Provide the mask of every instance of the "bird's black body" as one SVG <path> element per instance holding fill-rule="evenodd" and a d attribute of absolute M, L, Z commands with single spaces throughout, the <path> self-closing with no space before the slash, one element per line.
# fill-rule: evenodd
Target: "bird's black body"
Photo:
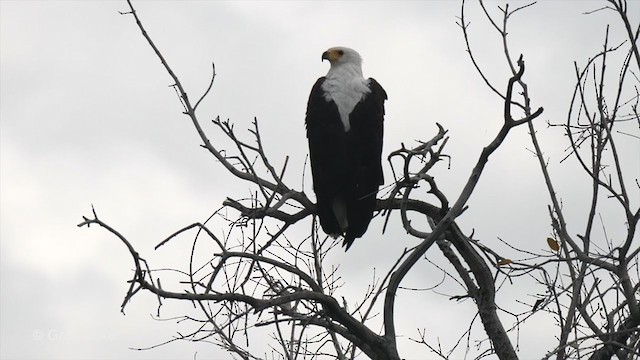
<path fill-rule="evenodd" d="M 355 238 L 361 237 L 365 232 L 373 216 L 378 188 L 383 182 L 381 159 L 383 136 L 384 102 L 388 98 L 385 91 L 375 79 L 369 78 L 369 92 L 355 106 L 349 115 L 350 129 L 346 131 L 340 117 L 336 103 L 331 100 L 327 101 L 322 86 L 325 76 L 317 80 L 311 92 L 308 104 L 306 118 L 307 138 L 308 136 L 314 190 L 317 198 L 317 212 L 322 228 L 327 234 L 344 236 L 344 244 L 348 250 Z M 334 203 L 337 198 L 345 205 L 348 226 L 344 230 L 336 217 Z"/>

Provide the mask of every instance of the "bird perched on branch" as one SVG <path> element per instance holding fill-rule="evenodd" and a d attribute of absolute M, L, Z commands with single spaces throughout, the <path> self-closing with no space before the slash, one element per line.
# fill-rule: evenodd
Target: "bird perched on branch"
<path fill-rule="evenodd" d="M 383 136 L 384 102 L 387 98 L 386 92 L 374 78 L 364 79 L 361 66 L 362 58 L 355 50 L 344 47 L 333 47 L 322 53 L 322 60 L 328 60 L 331 65 L 327 75 L 318 79 L 313 87 L 309 98 L 305 120 L 309 145 L 314 191 L 317 198 L 317 214 L 324 232 L 335 237 L 344 236 L 343 244 L 347 251 L 355 239 L 361 237 L 365 232 L 373 216 L 378 188 L 383 182 L 381 159 Z"/>

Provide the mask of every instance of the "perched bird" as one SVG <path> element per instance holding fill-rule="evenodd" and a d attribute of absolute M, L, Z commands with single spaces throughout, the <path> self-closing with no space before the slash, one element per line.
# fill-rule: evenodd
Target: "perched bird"
<path fill-rule="evenodd" d="M 383 182 L 381 159 L 383 136 L 384 102 L 387 98 L 387 93 L 374 78 L 364 79 L 361 66 L 362 58 L 355 50 L 344 47 L 333 47 L 322 53 L 322 60 L 328 60 L 331 65 L 327 75 L 317 80 L 310 93 L 305 120 L 308 138 L 314 191 L 317 198 L 317 214 L 324 232 L 335 237 L 344 236 L 343 244 L 347 251 L 355 239 L 361 237 L 365 232 L 373 216 L 378 188 Z"/>

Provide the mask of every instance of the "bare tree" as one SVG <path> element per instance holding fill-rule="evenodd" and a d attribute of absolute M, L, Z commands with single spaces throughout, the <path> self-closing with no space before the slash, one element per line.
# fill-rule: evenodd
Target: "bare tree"
<path fill-rule="evenodd" d="M 570 144 L 568 158 L 575 159 L 584 171 L 585 179 L 591 183 L 591 192 L 583 208 L 589 209 L 582 229 L 567 224 L 559 196 L 554 189 L 551 175 L 542 159 L 542 154 L 536 140 L 534 129 L 530 129 L 551 200 L 549 211 L 554 237 L 549 239 L 550 245 L 557 252 L 552 262 L 556 262 L 550 274 L 540 279 L 549 289 L 549 296 L 542 300 L 549 311 L 555 314 L 559 325 L 558 347 L 549 353 L 558 359 L 573 358 L 609 359 L 614 355 L 621 359 L 629 359 L 640 356 L 640 308 L 638 302 L 640 283 L 638 264 L 638 222 L 640 218 L 640 207 L 637 201 L 638 179 L 630 179 L 628 167 L 632 161 L 638 161 L 638 154 L 621 153 L 621 144 L 630 139 L 637 142 L 640 137 L 639 95 L 638 91 L 640 60 L 637 43 L 640 25 L 633 29 L 629 21 L 626 0 L 609 0 L 607 6 L 597 11 L 615 11 L 619 16 L 627 39 L 612 45 L 608 25 L 604 34 L 602 48 L 582 66 L 575 64 L 576 85 L 566 122 L 554 125 L 564 129 Z M 618 212 L 624 220 L 614 225 L 601 223 L 602 231 L 597 230 L 602 213 Z M 608 237 L 607 232 L 615 233 L 617 237 Z M 609 92 L 604 87 L 614 89 Z"/>
<path fill-rule="evenodd" d="M 639 94 L 638 90 L 640 61 L 637 43 L 640 30 L 640 25 L 631 26 L 625 0 L 607 0 L 606 6 L 584 15 L 602 11 L 612 11 L 618 14 L 625 38 L 612 46 L 607 24 L 601 49 L 581 67 L 575 62 L 576 84 L 566 121 L 560 124 L 548 123 L 564 130 L 568 140 L 568 153 L 560 162 L 576 160 L 584 172 L 584 179 L 591 184 L 591 193 L 582 206 L 589 211 L 582 230 L 578 225 L 568 226 L 560 195 L 554 188 L 554 180 L 537 137 L 534 122 L 528 123 L 532 143 L 550 198 L 549 213 L 553 233 L 547 240 L 552 254 L 533 254 L 523 249 L 518 249 L 523 255 L 536 260 L 510 265 L 511 275 L 526 274 L 532 276 L 547 289 L 547 294 L 533 303 L 533 311 L 544 310 L 554 315 L 558 325 L 558 345 L 545 356 L 560 359 L 574 358 L 609 359 L 616 355 L 620 360 L 640 356 L 640 309 L 638 305 L 640 282 L 638 263 L 639 244 L 637 228 L 640 215 L 637 192 L 640 185 L 637 178 L 631 178 L 632 162 L 638 162 L 638 153 L 624 152 L 624 142 L 630 140 L 636 142 L 640 139 L 640 117 L 638 113 Z M 500 19 L 496 20 L 481 0 L 480 4 L 486 16 L 502 39 L 504 55 L 514 75 L 518 70 L 511 56 L 507 38 L 507 22 L 513 14 L 533 4 L 511 9 L 506 5 L 500 9 Z M 523 101 L 519 106 L 526 116 L 531 113 L 528 86 L 519 78 Z M 612 226 L 603 224 L 601 213 L 617 212 L 624 220 Z M 478 71 L 491 89 L 502 96 L 483 72 L 468 46 L 471 58 Z M 608 237 L 607 230 L 617 236 Z M 599 220 L 603 229 L 598 233 Z M 466 26 L 462 26 L 467 40 Z"/>
<path fill-rule="evenodd" d="M 399 216 L 408 235 L 420 240 L 417 245 L 406 250 L 381 278 L 376 278 L 355 308 L 337 298 L 336 291 L 342 284 L 337 271 L 323 266 L 327 253 L 336 247 L 337 241 L 319 232 L 315 220 L 315 205 L 308 195 L 283 181 L 288 161 L 278 170 L 266 155 L 257 120 L 253 120 L 250 142 L 238 137 L 230 121 L 213 120 L 217 128 L 233 145 L 234 149 L 223 149 L 208 139 L 196 111 L 215 83 L 215 66 L 208 89 L 193 103 L 180 81 L 146 31 L 130 0 L 128 11 L 121 14 L 133 17 L 144 37 L 173 80 L 177 94 L 204 147 L 226 171 L 251 185 L 254 194 L 248 199 L 228 199 L 207 221 L 194 223 L 176 231 L 156 246 L 156 250 L 192 229 L 197 229 L 186 271 L 180 271 L 181 283 L 162 286 L 156 269 L 150 267 L 128 238 L 99 218 L 95 211 L 77 226 L 97 224 L 116 236 L 127 248 L 136 267 L 121 309 L 142 289 L 158 296 L 158 315 L 164 299 L 190 301 L 199 309 L 199 317 L 185 315 L 182 319 L 193 322 L 195 331 L 170 340 L 211 341 L 243 359 L 261 358 L 250 346 L 253 335 L 268 328 L 273 340 L 270 357 L 289 359 L 303 357 L 354 358 L 362 352 L 371 359 L 401 359 L 397 345 L 395 303 L 401 283 L 429 251 L 440 251 L 450 264 L 446 274 L 457 279 L 467 292 L 461 297 L 473 300 L 488 341 L 480 341 L 480 357 L 495 353 L 501 360 L 518 358 L 508 333 L 530 317 L 545 312 L 557 316 L 559 328 L 558 344 L 547 356 L 604 359 L 616 355 L 623 360 L 638 354 L 638 252 L 636 231 L 640 210 L 634 208 L 616 139 L 621 136 L 638 137 L 638 93 L 624 94 L 625 82 L 638 82 L 636 70 L 640 62 L 637 46 L 638 30 L 634 31 L 627 17 L 625 1 L 611 1 L 605 10 L 617 12 L 625 26 L 629 41 L 612 47 L 607 36 L 602 51 L 581 70 L 576 64 L 576 91 L 566 123 L 559 125 L 569 137 L 570 157 L 579 161 L 594 188 L 586 228 L 575 236 L 565 221 L 560 201 L 536 136 L 534 122 L 544 110 L 532 107 L 525 76 L 525 63 L 521 54 L 514 62 L 507 41 L 507 22 L 514 13 L 529 6 L 500 8 L 501 22 L 495 19 L 482 1 L 478 3 L 500 36 L 511 75 L 505 85 L 486 77 L 471 47 L 464 0 L 459 23 L 473 64 L 491 90 L 503 99 L 503 124 L 493 140 L 482 150 L 461 194 L 451 201 L 428 172 L 446 162 L 447 131 L 438 123 L 436 134 L 430 139 L 408 147 L 403 144 L 387 156 L 394 173 L 394 181 L 384 198 L 378 200 L 377 209 L 384 217 Z M 462 232 L 455 221 L 463 212 L 492 154 L 498 150 L 513 128 L 528 125 L 536 156 L 551 198 L 550 212 L 553 235 L 549 237 L 550 254 L 534 254 L 521 262 L 509 259 Z M 548 290 L 547 296 L 539 298 L 525 314 L 515 314 L 516 322 L 505 328 L 496 303 L 497 283 L 506 279 L 514 281 L 523 274 L 535 279 Z M 606 238 L 604 245 L 596 242 L 593 233 L 600 206 L 607 195 L 623 209 L 627 236 L 617 240 Z M 606 65 L 612 52 L 625 52 L 613 101 L 603 95 Z M 287 237 L 292 225 L 312 216 L 313 228 L 305 239 Z M 452 353 L 428 342 L 422 331 L 414 340 L 444 359 Z M 210 228 L 209 221 L 227 224 L 225 233 L 217 236 Z M 370 325 L 377 308 L 382 310 L 382 330 Z M 428 218 L 429 228 L 419 228 L 415 218 Z M 414 190 L 424 187 L 433 203 Z M 458 342 L 471 333 L 467 329 Z M 586 90 L 594 85 L 592 95 Z M 185 290 L 169 290 L 185 286 Z"/>

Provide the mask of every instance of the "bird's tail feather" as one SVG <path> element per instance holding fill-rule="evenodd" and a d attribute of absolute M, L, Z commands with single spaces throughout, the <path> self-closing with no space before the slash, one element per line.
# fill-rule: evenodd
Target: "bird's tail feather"
<path fill-rule="evenodd" d="M 345 252 L 349 250 L 355 239 L 355 236 L 345 235 L 343 242 L 343 247 L 345 247 Z"/>

